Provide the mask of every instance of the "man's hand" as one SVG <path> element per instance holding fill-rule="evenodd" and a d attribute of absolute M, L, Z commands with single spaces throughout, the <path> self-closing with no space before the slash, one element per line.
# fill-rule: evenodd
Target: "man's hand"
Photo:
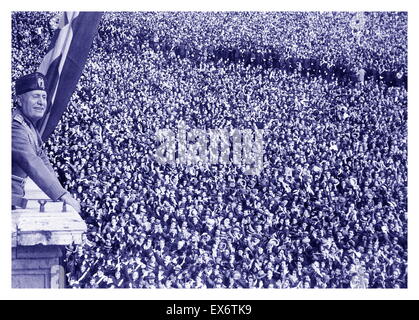
<path fill-rule="evenodd" d="M 73 198 L 70 193 L 66 192 L 60 199 L 61 200 L 67 204 L 68 204 L 74 208 L 77 212 L 78 213 L 80 214 L 81 209 L 79 201 Z"/>

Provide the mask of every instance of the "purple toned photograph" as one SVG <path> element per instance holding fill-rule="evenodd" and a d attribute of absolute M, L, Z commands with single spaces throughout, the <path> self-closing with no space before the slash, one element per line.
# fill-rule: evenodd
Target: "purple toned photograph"
<path fill-rule="evenodd" d="M 260 12 L 256 11 L 184 12 L 46 12 L 16 11 L 11 13 L 12 161 L 12 288 L 91 288 L 194 289 L 381 288 L 396 289 L 408 287 L 407 210 L 407 87 L 408 77 L 407 54 L 408 12 Z"/>

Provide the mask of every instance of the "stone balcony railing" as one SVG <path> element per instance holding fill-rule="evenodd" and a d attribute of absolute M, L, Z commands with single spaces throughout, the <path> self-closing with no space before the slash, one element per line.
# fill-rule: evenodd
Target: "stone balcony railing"
<path fill-rule="evenodd" d="M 73 208 L 60 202 L 52 202 L 29 178 L 25 187 L 25 196 L 28 200 L 27 207 L 23 209 L 12 210 L 12 288 L 65 288 L 65 278 L 62 257 L 64 246 L 72 244 L 80 244 L 87 228 L 85 223 Z"/>

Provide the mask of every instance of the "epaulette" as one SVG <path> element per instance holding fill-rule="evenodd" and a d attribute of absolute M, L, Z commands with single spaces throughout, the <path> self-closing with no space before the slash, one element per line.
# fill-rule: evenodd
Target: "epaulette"
<path fill-rule="evenodd" d="M 15 120 L 22 124 L 24 123 L 24 119 L 22 115 L 18 113 L 13 116 L 13 120 Z"/>

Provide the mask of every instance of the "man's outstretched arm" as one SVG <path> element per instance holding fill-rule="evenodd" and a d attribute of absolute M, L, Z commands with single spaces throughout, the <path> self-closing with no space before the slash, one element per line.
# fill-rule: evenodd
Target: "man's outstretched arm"
<path fill-rule="evenodd" d="M 13 122 L 12 127 L 12 158 L 28 175 L 40 188 L 44 192 L 53 200 L 62 200 L 69 204 L 78 212 L 80 212 L 80 206 L 77 200 L 76 200 L 62 187 L 51 166 L 45 154 L 41 157 L 37 155 L 29 139 L 29 137 L 24 127 L 20 124 L 16 122 Z M 46 160 L 49 165 L 48 166 L 45 162 Z"/>

